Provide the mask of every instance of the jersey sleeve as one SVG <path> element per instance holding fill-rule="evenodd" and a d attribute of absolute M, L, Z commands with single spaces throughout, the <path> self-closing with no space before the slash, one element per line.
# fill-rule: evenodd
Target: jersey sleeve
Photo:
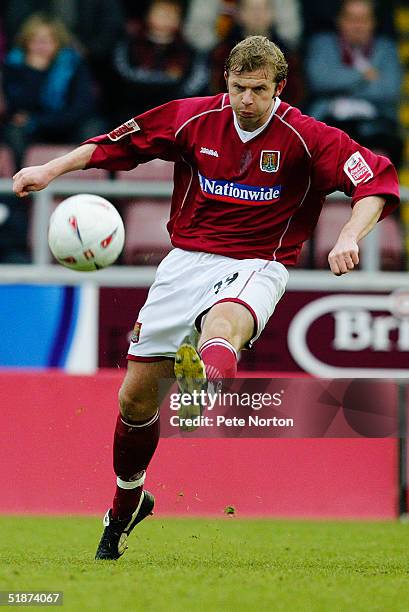
<path fill-rule="evenodd" d="M 131 119 L 108 133 L 88 139 L 83 144 L 96 144 L 97 146 L 86 168 L 94 167 L 110 170 L 129 170 L 142 163 L 158 158 L 168 161 L 179 161 L 180 155 L 175 138 L 176 127 L 180 108 L 180 101 L 176 100 L 155 108 Z"/>
<path fill-rule="evenodd" d="M 361 199 L 367 196 L 383 196 L 386 201 L 380 220 L 391 213 L 399 204 L 399 183 L 397 173 L 391 161 L 382 155 L 378 155 L 354 141 L 344 132 L 336 128 L 333 128 L 319 122 L 314 122 L 318 128 L 315 132 L 316 144 L 311 151 L 312 159 L 312 187 L 324 195 L 337 191 L 341 191 L 352 198 L 351 206 Z"/>

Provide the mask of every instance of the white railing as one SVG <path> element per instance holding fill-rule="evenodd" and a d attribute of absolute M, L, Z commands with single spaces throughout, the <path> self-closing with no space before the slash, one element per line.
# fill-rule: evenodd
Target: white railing
<path fill-rule="evenodd" d="M 44 266 L 52 260 L 47 241 L 47 228 L 54 196 L 67 196 L 82 193 L 91 193 L 107 197 L 122 198 L 146 197 L 170 199 L 173 188 L 172 182 L 158 181 L 146 181 L 86 180 L 59 179 L 53 182 L 44 190 L 32 193 L 34 210 L 33 215 L 33 229 L 32 236 L 33 244 L 32 261 L 38 266 Z M 380 255 L 379 251 L 378 226 L 364 239 L 365 247 L 362 252 L 361 269 L 366 272 L 377 272 L 380 268 Z M 0 179 L 0 194 L 12 194 L 12 181 L 8 179 Z M 342 193 L 338 192 L 331 195 L 328 199 L 349 199 Z M 409 200 L 409 188 L 401 188 L 402 197 Z"/>
<path fill-rule="evenodd" d="M 65 268 L 59 265 L 19 265 L 0 265 L 0 285 L 24 284 L 37 285 L 84 285 L 95 288 L 102 287 L 149 287 L 153 282 L 156 270 L 156 266 L 112 266 L 104 270 L 89 272 L 76 272 Z M 392 291 L 396 289 L 409 289 L 409 275 L 405 272 L 379 272 L 375 275 L 371 272 L 358 271 L 336 278 L 330 271 L 300 270 L 292 270 L 290 274 L 290 278 L 287 288 L 294 291 L 305 291 L 309 290 L 324 291 L 353 291 L 357 292 L 368 291 Z"/>

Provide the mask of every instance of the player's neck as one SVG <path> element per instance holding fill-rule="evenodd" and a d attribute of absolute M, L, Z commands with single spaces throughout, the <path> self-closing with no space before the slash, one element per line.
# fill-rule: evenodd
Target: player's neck
<path fill-rule="evenodd" d="M 271 110 L 269 114 L 264 122 L 260 122 L 260 127 L 249 130 L 242 128 L 238 120 L 239 119 L 235 112 L 233 112 L 234 124 L 237 132 L 240 139 L 243 143 L 247 142 L 251 140 L 260 134 L 263 130 L 267 128 L 280 104 L 280 99 L 277 97 Z"/>
<path fill-rule="evenodd" d="M 276 104 L 276 98 L 273 98 L 271 104 L 262 116 L 256 119 L 252 118 L 246 119 L 235 114 L 238 126 L 240 127 L 240 129 L 246 132 L 253 132 L 264 126 L 270 119 L 275 110 Z"/>

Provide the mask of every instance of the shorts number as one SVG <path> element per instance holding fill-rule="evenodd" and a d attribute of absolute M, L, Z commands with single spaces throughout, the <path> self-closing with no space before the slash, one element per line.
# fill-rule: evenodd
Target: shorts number
<path fill-rule="evenodd" d="M 233 274 L 220 281 L 217 282 L 214 286 L 214 290 L 215 294 L 218 294 L 221 290 L 225 288 L 234 282 L 238 277 L 239 273 L 237 272 Z"/>

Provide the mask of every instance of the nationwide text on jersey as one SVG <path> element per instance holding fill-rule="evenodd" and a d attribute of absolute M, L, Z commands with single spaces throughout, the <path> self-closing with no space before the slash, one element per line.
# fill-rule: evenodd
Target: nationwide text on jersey
<path fill-rule="evenodd" d="M 261 205 L 272 204 L 280 198 L 281 192 L 281 185 L 269 186 L 253 186 L 224 180 L 208 178 L 198 173 L 201 190 L 207 198 L 227 201 L 239 204 L 250 205 Z"/>

